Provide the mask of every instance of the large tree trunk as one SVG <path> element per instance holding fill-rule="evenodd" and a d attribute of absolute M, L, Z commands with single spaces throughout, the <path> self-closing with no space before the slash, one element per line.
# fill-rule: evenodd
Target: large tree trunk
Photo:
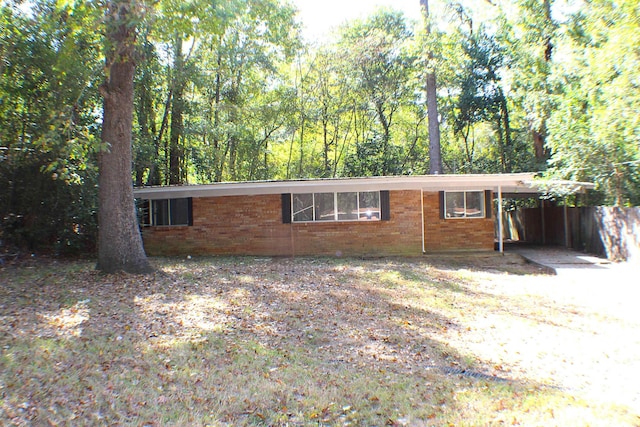
<path fill-rule="evenodd" d="M 171 113 L 170 136 L 169 176 L 169 184 L 174 185 L 183 183 L 182 165 L 183 161 L 183 151 L 180 145 L 180 140 L 183 134 L 183 121 L 184 101 L 183 97 L 184 89 L 184 61 L 182 53 L 182 38 L 177 36 L 175 42 L 174 74 L 173 85 L 173 93 Z"/>
<path fill-rule="evenodd" d="M 221 47 L 218 47 L 217 54 L 217 67 L 215 81 L 215 89 L 213 110 L 214 114 L 213 119 L 213 127 L 214 131 L 213 136 L 213 150 L 214 178 L 214 182 L 221 182 L 223 176 L 225 156 L 221 147 L 221 124 L 220 116 L 221 102 L 222 80 L 221 76 L 222 70 L 222 54 Z"/>
<path fill-rule="evenodd" d="M 123 271 L 133 273 L 147 273 L 152 271 L 144 250 L 137 220 L 133 195 L 132 172 L 132 151 L 131 147 L 135 64 L 133 58 L 135 39 L 135 29 L 130 26 L 133 3 L 115 1 L 108 4 L 107 20 L 111 20 L 107 37 L 113 49 L 107 57 L 107 82 L 101 86 L 100 91 L 104 98 L 104 106 L 102 132 L 102 140 L 109 148 L 100 153 L 98 162 L 99 168 L 99 199 L 98 269 L 108 273 Z"/>
<path fill-rule="evenodd" d="M 540 161 L 544 161 L 546 156 L 545 151 L 546 139 L 544 134 L 535 129 L 532 132 L 533 143 L 535 158 Z"/>
<path fill-rule="evenodd" d="M 549 153 L 546 147 L 546 117 L 543 117 L 543 120 L 537 128 L 532 129 L 534 152 L 536 160 L 541 161 L 546 161 Z M 547 33 L 544 39 L 544 60 L 547 64 L 551 64 L 554 46 L 552 40 L 552 33 Z M 554 27 L 551 9 L 551 0 L 543 0 L 543 5 L 544 15 L 546 22 L 545 28 Z M 551 97 L 551 93 L 550 84 L 548 83 L 550 70 L 545 77 L 546 80 L 545 85 L 545 96 Z"/>
<path fill-rule="evenodd" d="M 510 122 L 509 111 L 506 97 L 501 92 L 501 101 L 500 105 L 501 111 L 501 121 L 504 127 L 504 139 L 501 150 L 501 155 L 503 172 L 509 173 L 513 172 L 512 168 L 513 161 L 512 156 L 513 152 Z"/>
<path fill-rule="evenodd" d="M 429 67 L 432 68 L 427 72 L 426 83 L 427 109 L 428 113 L 429 148 L 430 162 L 429 174 L 442 174 L 442 166 L 440 136 L 437 102 L 437 84 L 435 70 L 433 67 L 433 56 L 432 52 L 428 52 Z M 422 9 L 427 35 L 431 33 L 429 18 L 428 0 L 420 0 L 420 4 Z"/>
<path fill-rule="evenodd" d="M 430 165 L 430 174 L 442 174 L 441 146 L 440 143 L 440 134 L 437 103 L 437 85 L 435 72 L 430 72 L 427 76 L 426 83 L 428 118 L 429 143 Z"/>
<path fill-rule="evenodd" d="M 391 128 L 391 119 L 388 119 L 384 111 L 384 105 L 380 102 L 376 102 L 375 106 L 378 119 L 383 129 L 382 152 L 383 158 L 382 171 L 381 175 L 385 176 L 389 174 L 390 165 L 389 156 L 389 143 L 391 139 L 390 126 Z"/>

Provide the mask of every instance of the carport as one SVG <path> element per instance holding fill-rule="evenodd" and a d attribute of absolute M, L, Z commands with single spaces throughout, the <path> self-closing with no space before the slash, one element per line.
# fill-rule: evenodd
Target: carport
<path fill-rule="evenodd" d="M 505 216 L 503 210 L 503 203 L 505 199 L 529 199 L 533 198 L 538 200 L 539 212 L 536 218 L 527 218 L 526 222 L 522 220 L 522 224 L 528 224 L 530 229 L 524 230 L 525 240 L 532 234 L 537 234 L 538 238 L 534 239 L 535 243 L 546 245 L 548 231 L 563 235 L 561 241 L 555 239 L 554 244 L 560 244 L 566 247 L 570 247 L 569 235 L 570 235 L 567 203 L 562 204 L 562 214 L 548 219 L 545 210 L 546 205 L 548 209 L 549 201 L 553 194 L 561 194 L 560 198 L 565 200 L 568 195 L 581 194 L 595 187 L 593 183 L 564 180 L 552 180 L 538 179 L 532 175 L 530 179 L 526 179 L 514 186 L 509 185 L 505 186 L 499 185 L 495 192 L 497 200 L 497 228 L 496 237 L 500 254 L 504 252 L 505 230 L 508 230 L 508 236 L 512 241 L 514 228 L 512 223 L 504 224 Z"/>

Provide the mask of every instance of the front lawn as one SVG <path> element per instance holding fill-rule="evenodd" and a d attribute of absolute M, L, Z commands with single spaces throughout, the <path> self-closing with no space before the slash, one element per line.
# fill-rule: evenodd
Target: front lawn
<path fill-rule="evenodd" d="M 360 426 L 523 425 L 556 426 L 639 425 L 639 412 L 628 403 L 596 398 L 535 367 L 536 347 L 514 347 L 522 335 L 535 338 L 534 328 L 563 328 L 568 316 L 564 303 L 517 291 L 517 287 L 554 279 L 512 257 L 449 259 L 420 258 L 404 260 L 221 258 L 177 259 L 152 259 L 158 271 L 154 276 L 104 275 L 94 271 L 92 262 L 55 262 L 26 264 L 0 268 L 0 425 L 120 425 L 143 426 L 180 425 Z M 579 311 L 582 328 L 598 328 L 599 314 Z M 524 350 L 522 364 L 511 356 Z M 514 292 L 491 292 L 498 287 Z"/>

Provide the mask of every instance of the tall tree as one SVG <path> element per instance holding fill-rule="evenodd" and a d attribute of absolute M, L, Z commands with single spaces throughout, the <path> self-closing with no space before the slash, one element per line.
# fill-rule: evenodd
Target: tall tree
<path fill-rule="evenodd" d="M 543 167 L 549 153 L 546 144 L 548 131 L 547 122 L 552 111 L 553 85 L 551 78 L 558 26 L 552 15 L 554 0 L 518 0 L 516 3 L 519 9 L 516 25 L 515 32 L 509 41 L 513 59 L 513 70 L 517 77 L 514 81 L 514 88 L 518 102 L 526 115 L 531 136 L 535 155 L 539 167 Z"/>
<path fill-rule="evenodd" d="M 436 71 L 434 68 L 433 53 L 430 48 L 427 54 L 427 65 L 429 68 L 426 75 L 426 85 L 427 107 L 428 118 L 430 167 L 429 174 L 442 174 L 441 148 L 440 143 L 440 134 L 437 99 L 437 84 Z M 422 11 L 427 38 L 432 35 L 429 11 L 428 0 L 420 0 L 420 4 Z"/>
<path fill-rule="evenodd" d="M 348 52 L 347 58 L 352 68 L 353 78 L 363 103 L 377 121 L 378 127 L 373 141 L 365 141 L 366 145 L 373 142 L 378 146 L 380 165 L 379 174 L 386 175 L 398 173 L 397 169 L 391 166 L 395 163 L 394 154 L 397 150 L 392 146 L 393 130 L 396 123 L 397 114 L 414 92 L 413 68 L 416 60 L 408 48 L 412 33 L 407 27 L 406 19 L 402 13 L 381 9 L 362 22 L 357 21 L 352 25 L 344 29 L 341 42 Z"/>
<path fill-rule="evenodd" d="M 294 20 L 294 8 L 278 0 L 253 0 L 239 3 L 229 10 L 222 25 L 213 32 L 198 34 L 203 41 L 195 53 L 201 73 L 193 89 L 204 89 L 205 97 L 200 100 L 207 112 L 198 129 L 190 135 L 189 128 L 193 123 L 193 118 L 185 114 L 185 136 L 190 137 L 195 133 L 201 135 L 200 151 L 194 160 L 195 171 L 202 176 L 209 174 L 216 180 L 244 180 L 264 176 L 265 171 L 273 168 L 256 163 L 256 158 L 269 158 L 268 148 L 270 143 L 280 132 L 285 120 L 292 112 L 281 112 L 289 103 L 289 93 L 284 89 L 282 67 L 299 47 L 297 26 Z M 195 147 L 192 139 L 186 142 L 188 148 Z"/>
<path fill-rule="evenodd" d="M 466 32 L 460 31 L 458 42 L 462 55 L 462 60 L 457 64 L 458 72 L 455 79 L 456 89 L 451 112 L 454 134 L 464 142 L 464 162 L 462 166 L 465 171 L 472 172 L 478 172 L 482 170 L 475 164 L 476 144 L 476 126 L 493 122 L 496 129 L 498 143 L 496 147 L 500 153 L 500 161 L 503 173 L 511 170 L 507 154 L 511 140 L 506 103 L 501 85 L 499 72 L 503 64 L 503 52 L 493 36 L 487 33 L 481 24 L 478 29 L 473 30 L 471 16 L 464 19 L 470 24 Z M 486 166 L 488 159 L 483 159 Z M 506 124 L 503 128 L 503 120 Z"/>
<path fill-rule="evenodd" d="M 106 30 L 106 53 L 105 58 L 106 82 L 99 88 L 104 100 L 102 134 L 102 142 L 109 147 L 99 154 L 99 199 L 98 269 L 110 273 L 121 271 L 133 273 L 147 273 L 152 271 L 144 250 L 136 216 L 131 175 L 133 102 L 135 63 L 136 25 L 144 13 L 143 6 L 135 0 L 114 0 L 106 4 L 105 20 Z"/>

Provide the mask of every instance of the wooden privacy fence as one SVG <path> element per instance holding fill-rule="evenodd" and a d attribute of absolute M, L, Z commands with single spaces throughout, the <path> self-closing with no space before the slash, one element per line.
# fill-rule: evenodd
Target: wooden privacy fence
<path fill-rule="evenodd" d="M 640 207 L 629 208 L 611 207 L 581 207 L 545 206 L 543 207 L 518 209 L 514 211 L 503 212 L 503 235 L 505 240 L 520 241 L 536 244 L 565 246 L 578 250 L 607 257 L 612 260 L 640 260 Z"/>

